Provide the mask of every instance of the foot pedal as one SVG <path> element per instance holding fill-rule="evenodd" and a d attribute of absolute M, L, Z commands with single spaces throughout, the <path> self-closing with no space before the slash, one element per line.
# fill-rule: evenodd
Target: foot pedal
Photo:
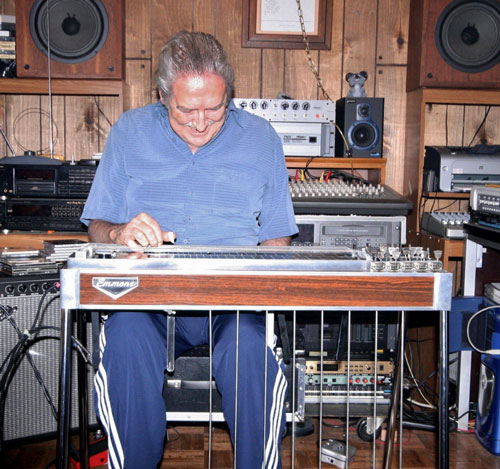
<path fill-rule="evenodd" d="M 356 452 L 356 448 L 349 444 L 349 454 L 347 459 L 346 454 L 346 445 L 344 442 L 332 439 L 328 439 L 322 444 L 321 453 L 321 461 L 326 463 L 331 464 L 342 469 L 346 468 L 347 460 L 351 462 Z"/>

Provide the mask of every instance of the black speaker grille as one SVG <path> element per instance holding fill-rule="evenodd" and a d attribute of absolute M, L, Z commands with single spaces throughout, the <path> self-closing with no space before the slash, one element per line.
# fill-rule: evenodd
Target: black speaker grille
<path fill-rule="evenodd" d="M 354 123 L 352 127 L 349 130 L 348 136 L 348 140 L 351 146 L 356 149 L 369 150 L 373 149 L 379 141 L 380 135 L 375 123 L 371 122 L 358 121 Z"/>
<path fill-rule="evenodd" d="M 448 5 L 441 14 L 436 24 L 435 35 L 436 45 L 441 56 L 449 65 L 460 71 L 468 73 L 477 73 L 490 69 L 500 62 L 500 3 L 495 0 L 470 1 L 456 0 Z"/>
<path fill-rule="evenodd" d="M 19 367 L 8 389 L 3 427 L 4 432 L 3 436 L 5 441 L 31 438 L 54 434 L 57 429 L 57 422 L 30 365 L 25 357 Z M 30 355 L 39 371 L 57 409 L 58 399 L 59 367 L 59 340 L 48 338 L 33 345 L 29 350 Z M 5 307 L 10 306 L 18 309 L 13 316 L 19 328 L 23 331 L 31 328 L 42 294 L 33 294 L 22 296 L 9 296 L 0 298 L 0 305 Z M 8 354 L 18 342 L 18 337 L 14 329 L 8 320 L 4 319 L 0 323 L 0 362 L 4 361 Z M 61 314 L 58 294 L 49 293 L 44 301 L 43 325 L 59 327 Z M 73 357 L 73 367 L 74 371 L 72 382 L 72 428 L 78 428 L 77 386 L 76 375 L 76 357 Z M 89 424 L 97 423 L 93 407 L 92 384 L 93 371 L 89 377 Z M 58 331 L 50 330 L 41 333 L 39 337 L 59 336 Z M 91 343 L 91 328 L 90 324 L 86 334 Z M 3 284 L 8 280 L 0 280 Z"/>
<path fill-rule="evenodd" d="M 30 17 L 30 31 L 33 39 L 38 48 L 46 55 L 48 55 L 48 47 L 50 39 L 50 49 L 51 59 L 64 63 L 77 63 L 85 61 L 97 54 L 106 41 L 109 30 L 108 16 L 105 8 L 100 0 L 52 0 L 48 9 L 46 0 L 36 0 L 31 10 Z M 50 20 L 50 31 L 48 26 Z"/>

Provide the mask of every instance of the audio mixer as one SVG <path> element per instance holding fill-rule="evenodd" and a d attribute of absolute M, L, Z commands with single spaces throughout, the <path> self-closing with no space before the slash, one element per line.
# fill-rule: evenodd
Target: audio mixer
<path fill-rule="evenodd" d="M 295 213 L 300 214 L 323 214 L 328 215 L 345 214 L 368 215 L 408 215 L 412 207 L 412 203 L 401 195 L 386 185 L 370 183 L 366 181 L 346 181 L 335 177 L 327 180 L 313 179 L 290 179 L 289 186 Z"/>

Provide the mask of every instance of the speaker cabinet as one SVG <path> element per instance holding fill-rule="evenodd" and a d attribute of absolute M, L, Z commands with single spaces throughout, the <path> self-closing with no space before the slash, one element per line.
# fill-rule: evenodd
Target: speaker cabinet
<path fill-rule="evenodd" d="M 10 321 L 3 316 L 6 307 L 16 308 L 11 316 L 21 331 L 31 330 L 41 301 L 43 300 L 38 324 L 47 327 L 37 334 L 36 339 L 28 350 L 29 355 L 57 410 L 58 403 L 59 367 L 59 331 L 54 329 L 60 327 L 61 312 L 58 292 L 49 291 L 43 299 L 43 292 L 59 281 L 59 275 L 39 275 L 35 276 L 0 277 L 0 332 L 0 364 L 4 361 L 19 342 L 19 337 Z M 57 429 L 57 422 L 26 354 L 20 363 L 8 388 L 3 425 L 3 441 L 27 440 L 44 437 L 53 436 Z M 78 428 L 78 419 L 76 357 L 74 353 L 72 384 L 72 428 Z M 89 379 L 89 424 L 95 424 L 96 420 L 93 403 L 93 394 L 91 382 L 93 371 Z M 91 328 L 89 323 L 87 333 L 87 348 L 90 352 Z"/>
<path fill-rule="evenodd" d="M 124 79 L 124 7 L 123 0 L 52 0 L 48 3 L 44 0 L 16 0 L 17 50 L 17 77 L 48 77 L 48 57 L 50 52 L 50 69 L 51 77 L 58 78 L 102 79 Z"/>
<path fill-rule="evenodd" d="M 476 436 L 481 443 L 487 450 L 496 455 L 500 455 L 500 387 L 499 383 L 500 375 L 500 358 L 486 355 L 482 355 L 480 370 L 480 378 L 478 400 L 478 408 L 475 429 Z"/>
<path fill-rule="evenodd" d="M 475 88 L 497 88 L 500 84 L 500 1 L 494 0 L 412 0 L 410 11 L 410 24 L 408 52 L 407 91 L 422 87 Z"/>
<path fill-rule="evenodd" d="M 336 120 L 347 142 L 352 155 L 349 155 L 344 141 L 338 131 L 336 133 L 336 143 L 335 148 L 337 157 L 344 157 L 351 156 L 357 158 L 382 157 L 383 141 L 383 130 L 384 98 L 350 97 L 340 99 L 336 103 Z"/>

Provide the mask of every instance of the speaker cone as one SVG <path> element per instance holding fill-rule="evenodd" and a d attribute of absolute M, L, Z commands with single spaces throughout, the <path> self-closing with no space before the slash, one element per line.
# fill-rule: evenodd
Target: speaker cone
<path fill-rule="evenodd" d="M 468 73 L 477 73 L 490 69 L 500 62 L 500 3 L 495 0 L 483 0 L 475 1 L 455 0 L 443 10 L 436 24 L 435 33 L 435 40 L 437 48 L 442 58 L 452 67 L 460 71 Z"/>
<path fill-rule="evenodd" d="M 492 370 L 486 366 L 481 362 L 480 369 L 480 381 L 478 397 L 478 411 L 480 416 L 485 417 L 490 411 L 494 395 L 495 385 L 495 376 Z"/>
<path fill-rule="evenodd" d="M 377 127 L 372 121 L 357 121 L 349 128 L 348 135 L 348 140 L 351 147 L 360 150 L 372 150 L 378 142 L 379 136 L 379 132 Z"/>
<path fill-rule="evenodd" d="M 48 47 L 50 38 L 50 51 L 51 59 L 63 63 L 78 63 L 86 61 L 99 52 L 108 37 L 109 25 L 107 12 L 100 0 L 52 0 L 48 2 L 44 0 L 36 0 L 30 12 L 30 31 L 33 39 L 38 48 L 46 55 L 48 55 Z"/>

